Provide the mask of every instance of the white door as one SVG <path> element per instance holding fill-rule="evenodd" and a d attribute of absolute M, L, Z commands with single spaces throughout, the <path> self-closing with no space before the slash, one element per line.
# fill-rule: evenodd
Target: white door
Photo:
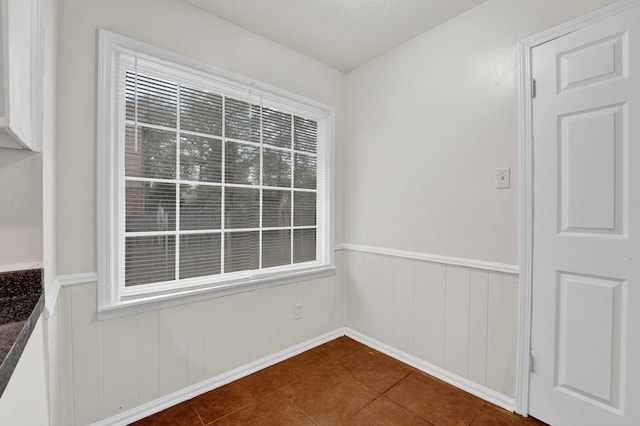
<path fill-rule="evenodd" d="M 572 425 L 640 425 L 640 6 L 534 48 L 532 52 L 532 70 L 538 92 L 533 101 L 533 146 L 534 172 L 533 185 L 534 225 L 533 244 L 532 345 L 533 366 L 530 391 L 530 415 L 555 426 Z"/>

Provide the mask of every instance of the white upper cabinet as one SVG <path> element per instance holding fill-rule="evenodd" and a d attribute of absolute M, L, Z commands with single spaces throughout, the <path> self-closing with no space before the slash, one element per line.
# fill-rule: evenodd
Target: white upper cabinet
<path fill-rule="evenodd" d="M 40 0 L 1 0 L 0 15 L 0 137 L 0 147 L 40 151 L 41 147 L 42 112 L 42 64 L 40 14 Z"/>

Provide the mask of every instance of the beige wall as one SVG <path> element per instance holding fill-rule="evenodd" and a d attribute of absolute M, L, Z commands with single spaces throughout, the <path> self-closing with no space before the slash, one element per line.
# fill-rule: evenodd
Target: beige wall
<path fill-rule="evenodd" d="M 55 210 L 56 263 L 59 274 L 95 272 L 95 148 L 96 30 L 100 27 L 147 42 L 335 106 L 337 123 L 336 142 L 336 241 L 512 264 L 518 264 L 517 106 L 515 80 L 516 41 L 526 36 L 585 13 L 612 0 L 491 0 L 455 19 L 391 51 L 345 75 L 176 0 L 59 0 Z M 52 320 L 56 350 L 52 369 L 58 371 L 53 411 L 57 424 L 83 424 L 113 415 L 216 374 L 345 325 L 504 395 L 513 396 L 516 292 L 517 280 L 515 276 L 347 251 L 338 255 L 339 276 L 162 309 L 106 321 L 96 321 L 95 282 L 64 288 Z M 512 189 L 498 191 L 493 187 L 496 167 L 512 167 Z M 292 304 L 300 302 L 312 309 L 301 323 L 292 319 Z M 432 317 L 426 306 L 439 294 L 445 309 Z M 486 313 L 487 322 L 465 326 L 472 317 Z M 468 355 L 467 364 L 460 356 L 459 347 Z"/>
<path fill-rule="evenodd" d="M 398 47 L 349 73 L 347 83 L 348 142 L 345 175 L 346 197 L 346 239 L 349 243 L 518 265 L 518 131 L 516 73 L 516 52 L 518 40 L 608 4 L 612 0 L 490 0 L 464 14 Z M 511 167 L 511 189 L 495 189 L 496 168 Z"/>
<path fill-rule="evenodd" d="M 63 288 L 51 319 L 52 345 L 57 348 L 51 358 L 55 387 L 51 395 L 55 424 L 78 425 L 94 422 L 122 412 L 321 335 L 344 325 L 344 289 L 341 273 L 332 277 L 290 284 L 219 298 L 215 298 L 102 321 L 96 320 L 96 284 L 92 282 Z M 342 181 L 345 135 L 345 75 L 268 40 L 239 28 L 178 0 L 59 0 L 58 29 L 56 184 L 55 214 L 56 218 L 56 262 L 58 275 L 96 271 L 95 172 L 95 146 L 97 28 L 103 28 L 175 52 L 333 106 L 336 111 L 336 173 L 338 182 Z M 336 239 L 343 242 L 342 185 L 338 183 L 336 194 Z M 294 321 L 292 306 L 302 302 L 303 319 Z"/>
<path fill-rule="evenodd" d="M 345 240 L 351 244 L 514 265 L 518 265 L 518 136 L 516 55 L 517 41 L 608 4 L 612 0 L 491 0 L 357 68 L 347 75 L 348 140 L 345 173 Z M 505 396 L 496 398 L 513 405 L 515 382 L 518 278 L 514 275 L 350 250 L 346 256 L 347 326 L 453 375 L 453 381 L 467 379 L 478 393 L 489 398 L 494 391 Z M 511 189 L 495 189 L 495 168 L 511 167 Z"/>
<path fill-rule="evenodd" d="M 5 271 L 20 269 L 26 269 L 31 265 L 42 263 L 42 154 L 27 151 L 10 149 L 0 149 L 0 270 Z"/>
<path fill-rule="evenodd" d="M 56 275 L 56 205 L 56 101 L 57 37 L 57 8 L 58 0 L 47 0 L 43 2 L 42 21 L 44 37 L 43 46 L 43 101 L 42 182 L 43 201 L 42 212 L 43 234 L 42 238 L 44 270 L 46 290 L 50 290 Z"/>
<path fill-rule="evenodd" d="M 43 136 L 42 153 L 2 149 L 0 153 L 0 228 L 0 267 L 11 270 L 17 265 L 25 266 L 45 263 L 45 293 L 49 294 L 55 275 L 55 260 L 53 218 L 52 214 L 55 198 L 54 152 L 55 148 L 55 130 L 56 6 L 57 0 L 42 1 L 43 61 Z M 55 357 L 58 347 L 45 338 L 55 332 L 55 324 L 41 318 L 36 325 L 4 393 L 0 401 L 0 424 L 47 425 L 52 421 L 49 396 L 53 393 L 56 398 L 59 392 L 51 392 L 51 388 L 57 385 L 58 368 L 51 368 L 50 355 Z"/>
<path fill-rule="evenodd" d="M 175 52 L 333 106 L 336 110 L 336 170 L 338 183 L 342 178 L 343 146 L 345 142 L 344 75 L 339 72 L 257 35 L 244 30 L 178 0 L 114 0 L 110 1 L 60 0 L 58 32 L 57 173 L 57 266 L 60 274 L 96 271 L 95 168 L 95 147 L 97 28 L 103 28 Z M 343 225 L 342 185 L 337 185 L 336 226 L 337 241 L 342 241 Z"/>
<path fill-rule="evenodd" d="M 0 152 L 0 271 L 7 271 L 40 267 L 43 261 L 43 185 L 42 172 L 43 154 L 28 151 L 2 148 Z M 52 87 L 54 82 L 48 81 L 45 74 L 45 89 Z"/>

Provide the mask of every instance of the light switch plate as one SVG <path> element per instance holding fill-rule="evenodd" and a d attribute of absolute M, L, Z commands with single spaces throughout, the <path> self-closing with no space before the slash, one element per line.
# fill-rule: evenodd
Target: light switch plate
<path fill-rule="evenodd" d="M 510 168 L 500 168 L 496 170 L 496 188 L 499 189 L 503 189 L 510 188 Z"/>

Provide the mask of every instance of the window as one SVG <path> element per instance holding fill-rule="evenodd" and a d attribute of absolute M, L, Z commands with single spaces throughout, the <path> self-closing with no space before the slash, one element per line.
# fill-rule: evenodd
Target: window
<path fill-rule="evenodd" d="M 331 156 L 333 111 L 328 107 L 102 30 L 100 40 L 98 136 L 99 311 L 212 291 L 227 291 L 332 271 L 331 222 Z"/>

